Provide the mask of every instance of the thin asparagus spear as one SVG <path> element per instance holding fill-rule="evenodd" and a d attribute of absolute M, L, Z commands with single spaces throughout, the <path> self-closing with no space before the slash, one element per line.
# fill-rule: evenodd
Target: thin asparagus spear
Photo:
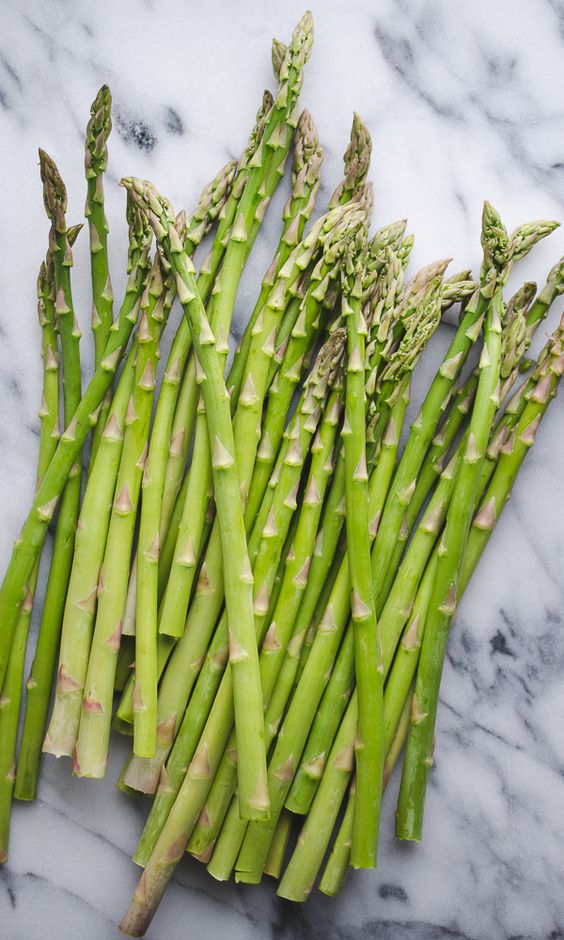
<path fill-rule="evenodd" d="M 287 646 L 292 637 L 295 617 L 305 590 L 325 493 L 332 470 L 332 454 L 339 417 L 342 394 L 337 377 L 333 384 L 336 388 L 330 395 L 316 440 L 312 446 L 312 462 L 295 533 L 286 562 L 283 581 L 277 605 L 267 619 L 269 626 L 265 634 L 260 655 L 261 681 L 264 701 L 267 708 Z M 201 860 L 208 861 L 233 795 L 236 783 L 236 763 L 237 745 L 235 736 L 232 732 L 197 825 L 188 843 L 188 850 Z M 272 739 L 269 727 L 265 724 L 265 735 L 267 749 Z"/>
<path fill-rule="evenodd" d="M 237 863 L 238 878 L 259 878 L 267 855 L 271 837 L 280 811 L 287 795 L 317 707 L 343 634 L 350 609 L 350 588 L 348 574 L 348 559 L 344 558 L 299 684 L 295 691 L 272 757 L 269 763 L 268 783 L 271 800 L 271 818 L 266 822 L 249 825 Z M 415 364 L 414 348 L 423 349 L 432 327 L 437 325 L 441 299 L 440 280 L 435 278 L 430 284 L 423 300 L 416 305 L 417 314 L 410 318 L 410 326 L 398 350 L 394 353 L 382 374 L 383 384 L 381 393 L 386 402 L 405 391 L 403 367 L 409 372 Z M 372 489 L 373 473 L 369 490 L 369 519 L 373 519 L 376 507 L 376 497 Z"/>
<path fill-rule="evenodd" d="M 256 117 L 256 121 L 238 165 L 236 176 L 227 199 L 219 214 L 219 223 L 210 253 L 201 266 L 198 278 L 198 287 L 205 303 L 213 286 L 228 246 L 235 219 L 248 176 L 250 165 L 258 151 L 264 134 L 265 124 L 272 109 L 273 99 L 269 91 L 265 91 Z M 199 397 L 195 383 L 195 361 L 190 357 L 180 387 L 171 432 L 168 461 L 163 494 L 162 525 L 166 529 L 180 488 L 192 439 L 197 402 Z M 183 319 L 178 330 L 181 340 L 191 347 L 191 338 L 189 328 Z"/>
<path fill-rule="evenodd" d="M 274 338 L 278 322 L 287 302 L 289 286 L 298 279 L 303 268 L 307 266 L 317 245 L 317 233 L 323 234 L 325 224 L 328 229 L 334 225 L 334 218 L 328 218 L 325 223 L 317 224 L 314 234 L 298 248 L 279 275 L 253 328 L 244 370 L 244 384 L 233 422 L 233 429 L 242 499 L 244 507 L 247 501 L 246 496 L 254 465 L 259 436 L 263 402 L 268 390 L 267 380 L 274 349 Z M 183 516 L 182 538 L 177 541 L 175 556 L 163 602 L 160 631 L 172 636 L 182 636 L 189 598 L 197 563 L 199 544 L 189 523 L 202 499 L 197 487 L 190 484 Z M 215 523 L 205 557 L 206 593 L 218 586 L 214 618 L 222 601 L 221 588 L 221 557 L 218 525 Z M 206 493 L 210 483 L 208 473 L 199 481 L 206 468 L 196 465 L 201 492 Z M 205 508 L 205 503 L 200 508 L 200 516 Z M 202 428 L 205 435 L 205 425 L 202 420 Z"/>
<path fill-rule="evenodd" d="M 8 856 L 12 794 L 16 773 L 16 745 L 20 712 L 26 647 L 35 588 L 38 574 L 38 562 L 31 575 L 27 596 L 18 621 L 6 676 L 0 695 L 0 739 L 2 743 L 0 750 L 0 863 L 6 863 Z M 40 413 L 41 426 L 37 478 L 39 482 L 49 463 L 60 435 L 59 420 L 59 360 L 55 327 L 53 262 L 49 253 L 46 262 L 41 265 L 37 284 L 38 316 L 42 334 L 43 385 Z"/>
<path fill-rule="evenodd" d="M 112 103 L 110 89 L 104 84 L 99 90 L 91 106 L 89 120 L 86 128 L 85 169 L 87 184 L 87 193 L 85 214 L 89 225 L 92 293 L 92 326 L 95 350 L 95 363 L 97 367 L 103 358 L 113 320 L 113 294 L 109 270 L 107 240 L 109 231 L 104 208 L 104 193 L 103 176 L 107 169 L 108 159 L 107 141 L 112 129 L 111 113 Z M 90 473 L 108 416 L 111 398 L 111 390 L 107 391 L 92 435 L 89 462 Z"/>
<path fill-rule="evenodd" d="M 146 460 L 147 444 L 154 395 L 159 336 L 168 316 L 172 303 L 163 275 L 159 258 L 154 263 L 142 301 L 133 389 L 126 415 L 123 445 L 98 588 L 98 602 L 87 669 L 73 771 L 77 776 L 104 777 L 106 767 L 116 664 L 121 638 L 121 629 L 126 597 L 129 566 L 141 480 Z M 150 748 L 150 741 L 143 744 Z"/>
<path fill-rule="evenodd" d="M 408 742 L 396 818 L 396 832 L 399 838 L 420 840 L 427 772 L 432 759 L 433 735 L 442 662 L 446 645 L 448 628 L 457 606 L 459 571 L 467 539 L 476 498 L 480 471 L 499 399 L 503 315 L 501 287 L 497 287 L 487 313 L 483 351 L 480 361 L 480 375 L 468 435 L 457 474 L 443 534 L 425 632 L 426 644 L 422 651 L 413 701 L 413 717 Z"/>
<path fill-rule="evenodd" d="M 155 792 L 161 767 L 171 748 L 176 730 L 184 712 L 190 692 L 221 609 L 223 598 L 221 547 L 218 543 L 216 528 L 216 537 L 208 546 L 193 603 L 189 612 L 185 631 L 171 658 L 159 692 L 159 729 L 157 759 L 143 762 L 132 760 L 125 779 L 128 785 L 142 788 L 144 792 Z M 268 422 L 268 407 L 261 442 L 256 450 L 240 432 L 247 422 L 236 422 L 235 427 L 241 447 L 250 450 L 245 459 L 248 467 L 256 452 L 257 462 L 264 456 L 270 461 L 271 449 L 275 446 L 277 450 L 296 385 L 300 377 L 304 353 L 314 344 L 314 325 L 318 316 L 329 278 L 324 264 L 320 262 L 320 269 L 304 302 L 304 316 L 286 351 L 281 369 L 275 414 L 282 416 L 282 422 L 277 424 L 274 432 Z M 324 246 L 324 257 L 332 276 L 336 276 L 338 256 L 334 257 L 334 246 L 340 244 L 340 234 L 363 218 L 356 211 L 333 210 L 329 218 L 323 219 L 308 237 L 306 248 L 308 255 L 317 241 L 318 233 L 328 226 L 328 241 Z M 257 482 L 254 473 L 245 517 L 251 522 L 255 519 L 258 507 L 268 484 L 269 476 Z M 265 330 L 264 317 L 261 331 L 255 338 L 265 335 L 257 350 L 269 345 L 266 341 L 276 328 Z M 342 217 L 342 225 L 332 225 Z M 277 311 L 271 310 L 269 316 L 274 317 Z M 247 471 L 245 483 L 250 479 Z"/>
<path fill-rule="evenodd" d="M 16 622 L 25 596 L 27 582 L 44 540 L 58 501 L 77 457 L 92 426 L 96 410 L 100 405 L 118 367 L 137 317 L 137 306 L 146 267 L 150 240 L 150 230 L 140 221 L 138 242 L 123 304 L 110 336 L 104 357 L 87 388 L 75 413 L 61 438 L 35 497 L 30 511 L 16 543 L 0 589 L 0 617 L 3 627 L 0 637 L 0 683 L 2 683 Z"/>
<path fill-rule="evenodd" d="M 81 488 L 81 467 L 78 461 L 73 467 L 63 494 L 56 526 L 51 565 L 44 600 L 35 653 L 27 686 L 26 707 L 16 786 L 18 799 L 33 800 L 36 796 L 41 750 L 62 623 L 65 600 L 72 562 Z M 45 208 L 51 221 L 50 248 L 53 259 L 53 273 L 55 293 L 55 316 L 60 335 L 63 371 L 64 418 L 67 428 L 81 400 L 81 378 L 79 345 L 80 331 L 74 314 L 70 275 L 72 252 L 65 219 L 67 198 L 64 184 L 53 161 L 40 150 L 40 170 L 43 183 Z"/>
<path fill-rule="evenodd" d="M 159 519 L 159 545 L 163 541 L 168 529 L 174 493 L 179 481 L 177 477 L 183 470 L 191 438 L 190 426 L 186 422 L 191 412 L 190 404 L 194 397 L 194 379 L 192 370 L 192 381 L 187 380 L 185 366 L 191 347 L 190 330 L 183 318 L 175 335 L 166 365 L 155 417 L 148 460 L 151 467 L 151 485 L 142 502 L 142 514 L 149 512 Z M 222 168 L 213 180 L 204 187 L 195 210 L 186 225 L 185 249 L 191 256 L 207 233 L 229 198 L 237 167 L 236 161 L 231 161 Z M 137 552 L 131 570 L 123 627 L 123 635 L 135 635 L 137 577 Z M 148 590 L 154 590 L 151 574 L 153 566 L 148 565 L 143 578 Z M 147 600 L 145 610 L 151 610 L 151 602 Z"/>
<path fill-rule="evenodd" d="M 263 277 L 260 293 L 234 358 L 229 374 L 228 387 L 230 393 L 232 415 L 235 410 L 244 380 L 244 371 L 251 343 L 252 331 L 274 283 L 275 278 L 293 250 L 302 239 L 305 225 L 312 212 L 316 195 L 320 184 L 320 172 L 323 156 L 323 152 L 320 146 L 316 127 L 308 111 L 304 110 L 299 119 L 294 140 L 294 159 L 292 171 L 292 191 L 283 212 L 283 226 L 278 246 L 272 263 Z"/>
<path fill-rule="evenodd" d="M 384 760 L 383 741 L 383 684 L 380 640 L 372 589 L 368 503 L 368 475 L 366 467 L 365 402 L 365 342 L 367 327 L 361 315 L 361 305 L 366 249 L 362 242 L 347 259 L 347 270 L 343 282 L 343 315 L 346 319 L 348 343 L 348 362 L 346 384 L 346 418 L 344 438 L 347 542 L 352 615 L 355 651 L 355 669 L 359 691 L 359 721 L 356 747 L 357 785 L 352 855 L 353 867 L 374 867 L 376 860 Z"/>
<path fill-rule="evenodd" d="M 75 544 L 75 552 L 65 606 L 54 704 L 49 725 L 43 745 L 43 751 L 59 756 L 73 756 L 80 721 L 83 693 L 95 615 L 100 570 L 105 547 L 116 478 L 122 451 L 126 412 L 133 386 L 135 355 L 135 347 L 127 358 L 115 392 L 109 415 L 84 495 Z"/>
<path fill-rule="evenodd" d="M 201 383 L 205 401 L 212 458 L 215 497 L 221 528 L 222 553 L 231 562 L 225 571 L 225 591 L 230 633 L 230 659 L 237 726 L 246 734 L 239 762 L 239 788 L 242 812 L 259 818 L 268 813 L 268 793 L 265 786 L 266 773 L 262 716 L 262 697 L 254 629 L 252 602 L 252 579 L 247 550 L 227 392 L 224 384 L 216 342 L 198 294 L 192 266 L 176 234 L 168 206 L 147 183 L 128 180 L 124 183 L 131 188 L 154 228 L 160 245 L 176 275 L 178 294 L 189 322 L 196 355 L 202 371 Z"/>
<path fill-rule="evenodd" d="M 499 265 L 501 282 L 507 279 L 513 261 L 527 253 L 534 243 L 551 232 L 555 228 L 555 223 L 536 223 L 513 234 L 507 247 L 507 237 L 499 216 L 490 204 L 486 202 L 482 222 L 482 242 L 484 253 L 480 279 L 481 287 L 466 305 L 462 319 L 441 366 L 426 396 L 418 416 L 413 426 L 388 499 L 376 541 L 376 548 L 380 561 L 374 584 L 377 611 L 385 594 L 384 587 L 392 554 L 404 522 L 405 511 L 415 490 L 419 471 L 441 415 L 444 403 L 468 355 L 470 349 L 480 333 L 484 314 L 494 289 L 496 266 L 500 247 L 505 250 L 504 265 Z"/>
<path fill-rule="evenodd" d="M 287 434 L 267 495 L 263 501 L 249 544 L 249 548 L 257 582 L 264 586 L 261 599 L 255 589 L 255 607 L 257 618 L 269 606 L 266 595 L 272 595 L 272 579 L 278 565 L 286 534 L 290 525 L 304 462 L 320 416 L 321 406 L 329 378 L 327 368 L 332 369 L 333 340 L 329 349 L 321 355 L 302 398 L 298 411 Z M 232 725 L 232 703 L 227 691 L 230 686 L 229 670 L 222 678 L 226 665 L 228 640 L 226 619 L 224 614 L 217 629 L 193 696 L 186 711 L 169 759 L 162 774 L 151 812 L 134 857 L 139 864 L 146 864 L 186 775 L 186 767 L 197 760 L 197 753 L 207 746 L 202 735 L 204 725 L 212 707 L 224 735 L 223 743 L 217 742 L 217 762 L 219 762 Z M 194 814 L 192 826 L 196 824 L 213 777 L 213 765 L 208 753 L 209 776 L 201 780 L 195 779 L 192 794 L 185 788 L 186 809 Z M 213 701 L 221 681 L 223 690 L 223 702 Z"/>

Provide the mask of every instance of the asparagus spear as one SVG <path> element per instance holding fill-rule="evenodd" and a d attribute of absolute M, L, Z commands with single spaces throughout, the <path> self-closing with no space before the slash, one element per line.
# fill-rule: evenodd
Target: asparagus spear
<path fill-rule="evenodd" d="M 122 356 L 137 316 L 137 305 L 146 266 L 150 238 L 149 229 L 142 226 L 124 301 L 107 345 L 104 358 L 97 369 L 59 443 L 34 499 L 33 504 L 16 543 L 0 589 L 0 618 L 4 625 L 0 638 L 0 682 L 2 682 L 20 608 L 25 598 L 26 584 L 43 542 L 58 501 L 72 468 L 92 425 L 93 417 L 111 383 Z"/>
<path fill-rule="evenodd" d="M 160 769 L 172 745 L 175 731 L 182 717 L 191 688 L 221 609 L 223 590 L 221 577 L 222 555 L 216 530 L 215 539 L 209 543 L 202 575 L 189 613 L 184 635 L 176 647 L 161 685 L 159 697 L 159 735 L 157 759 L 145 762 L 145 766 L 135 759 L 131 763 L 125 778 L 128 785 L 142 787 L 145 792 L 154 792 L 157 786 Z M 340 244 L 340 236 L 363 218 L 360 212 L 337 209 L 318 223 L 305 241 L 305 255 L 309 257 L 320 233 L 327 231 L 323 260 L 304 301 L 304 315 L 287 348 L 281 369 L 275 409 L 267 408 L 262 438 L 257 450 L 240 431 L 247 425 L 245 420 L 234 423 L 240 447 L 249 451 L 245 456 L 247 468 L 255 457 L 267 457 L 270 466 L 273 445 L 277 449 L 294 391 L 300 377 L 304 354 L 314 341 L 314 327 L 330 277 L 335 277 L 338 267 L 334 249 Z M 258 483 L 254 472 L 245 516 L 250 522 L 254 520 L 269 479 L 261 473 Z M 268 340 L 275 328 L 275 320 L 270 330 L 263 319 L 261 330 L 256 336 L 258 352 L 265 346 L 270 352 Z M 251 474 L 247 471 L 241 479 L 247 485 Z M 269 417 L 273 412 L 276 422 L 274 429 Z M 272 309 L 269 315 L 271 322 L 277 311 Z M 258 379 L 254 388 L 260 392 Z M 285 271 L 279 275 L 284 279 Z"/>
<path fill-rule="evenodd" d="M 255 607 L 257 618 L 257 633 L 260 628 L 258 617 L 264 624 L 266 611 L 269 605 L 267 597 L 272 594 L 273 580 L 291 521 L 297 492 L 306 456 L 320 417 L 321 405 L 330 376 L 335 340 L 319 358 L 290 429 L 287 433 L 267 495 L 263 501 L 249 544 L 255 576 Z M 217 762 L 220 758 L 232 724 L 231 701 L 227 691 L 230 685 L 229 673 L 221 678 L 226 666 L 228 639 L 225 615 L 220 622 L 191 700 L 185 714 L 165 770 L 162 775 L 147 825 L 135 853 L 135 860 L 145 865 L 164 825 L 186 773 L 186 767 L 197 758 L 196 745 L 200 752 L 205 743 L 201 736 L 204 724 L 212 707 L 224 738 L 213 742 L 217 749 Z M 209 777 L 193 783 L 194 793 L 184 793 L 189 806 L 194 805 L 195 825 L 213 778 L 213 765 L 209 757 Z M 221 679 L 223 699 L 213 702 Z"/>
<path fill-rule="evenodd" d="M 0 863 L 7 862 L 9 839 L 12 793 L 15 779 L 16 747 L 22 691 L 22 681 L 30 619 L 38 572 L 37 562 L 32 573 L 23 609 L 18 620 L 6 676 L 0 695 L 0 739 L 2 743 L 0 750 Z M 55 327 L 54 295 L 54 278 L 52 257 L 48 254 L 46 263 L 41 264 L 37 285 L 38 315 L 42 334 L 43 387 L 40 412 L 41 426 L 37 478 L 39 482 L 49 463 L 60 435 L 59 420 L 59 360 Z"/>
<path fill-rule="evenodd" d="M 219 762 L 229 735 L 233 714 L 233 707 L 231 687 L 232 666 L 224 675 L 220 689 L 181 788 L 148 862 L 129 909 L 120 926 L 124 931 L 136 935 L 145 930 L 153 915 L 176 864 L 182 856 L 189 834 L 196 822 L 211 782 L 212 775 Z M 302 431 L 303 439 L 298 436 L 292 437 L 285 458 L 280 465 L 280 481 L 274 485 L 283 498 L 277 505 L 276 516 L 285 517 L 289 526 L 295 502 L 293 497 L 294 485 L 288 493 L 283 476 L 300 475 L 305 455 L 303 448 L 306 441 L 315 431 L 321 408 L 315 405 L 315 392 L 320 393 L 315 382 L 303 403 L 310 420 L 303 423 Z M 279 540 L 279 529 L 269 514 L 262 541 L 263 545 L 262 557 L 266 563 L 274 561 L 273 554 L 279 558 L 280 550 L 273 550 L 273 544 Z M 239 760 L 244 739 L 238 738 Z M 300 417 L 297 416 L 295 434 L 299 435 Z M 326 378 L 320 381 L 326 387 Z"/>
<path fill-rule="evenodd" d="M 57 520 L 51 565 L 45 594 L 35 653 L 27 685 L 26 706 L 16 785 L 17 799 L 34 800 L 36 795 L 41 750 L 62 623 L 65 600 L 72 562 L 81 488 L 81 468 L 78 462 L 72 468 L 63 496 Z M 82 227 L 67 232 L 65 217 L 67 196 L 63 182 L 54 163 L 44 152 L 40 151 L 40 167 L 44 190 L 45 207 L 51 220 L 50 247 L 53 259 L 53 275 L 55 294 L 55 317 L 61 340 L 63 379 L 64 420 L 68 426 L 81 399 L 81 381 L 79 343 L 80 333 L 74 313 L 70 277 L 72 262 L 71 244 Z"/>
<path fill-rule="evenodd" d="M 95 366 L 99 365 L 103 357 L 113 319 L 113 294 L 109 270 L 107 240 L 109 231 L 104 209 L 104 193 L 103 176 L 107 169 L 108 160 L 107 141 L 112 129 L 111 114 L 112 101 L 109 86 L 103 85 L 99 90 L 91 106 L 89 119 L 86 130 L 85 163 L 85 172 L 87 183 L 87 193 L 85 214 L 89 225 L 92 292 L 92 326 L 95 350 Z M 92 435 L 89 464 L 90 472 L 108 416 L 112 393 L 108 389 Z"/>
<path fill-rule="evenodd" d="M 261 679 L 264 701 L 267 708 L 285 651 L 292 637 L 295 617 L 305 590 L 325 493 L 333 467 L 332 454 L 340 411 L 342 391 L 337 376 L 333 382 L 334 390 L 329 397 L 327 405 L 312 451 L 311 465 L 291 549 L 286 560 L 284 575 L 277 604 L 267 619 L 269 625 L 264 637 L 260 657 Z M 188 843 L 188 851 L 205 861 L 209 860 L 237 782 L 235 768 L 237 748 L 235 736 L 232 732 L 199 821 Z M 272 735 L 265 722 L 266 747 L 271 743 Z"/>
<path fill-rule="evenodd" d="M 440 632 L 441 626 L 436 600 L 447 560 L 452 564 L 452 556 L 438 554 L 436 575 L 420 654 L 414 698 L 414 705 L 402 778 L 395 829 L 400 838 L 421 840 L 423 807 L 426 782 L 430 765 L 421 766 L 421 747 L 428 758 L 432 752 L 429 737 L 429 725 L 433 728 L 445 640 Z M 477 532 L 471 554 L 469 545 L 465 558 L 471 558 L 474 565 L 491 533 L 499 512 L 505 503 L 519 466 L 532 442 L 541 417 L 553 395 L 564 365 L 562 357 L 562 322 L 557 333 L 550 344 L 542 364 L 535 376 L 536 384 L 530 400 L 524 409 L 513 435 L 507 443 L 474 525 Z M 464 461 L 457 478 L 442 540 L 447 549 L 451 547 L 455 538 L 462 539 L 457 529 L 463 524 L 456 518 L 462 514 L 458 495 L 466 482 Z M 459 595 L 466 585 L 469 575 L 462 579 L 460 558 L 458 565 L 459 570 L 449 576 Z M 434 666 L 429 669 L 429 654 L 435 652 Z M 475 501 L 474 497 L 469 513 L 470 517 L 467 523 L 469 529 Z M 486 448 L 477 437 L 478 453 Z M 470 434 L 477 423 L 473 413 Z M 472 572 L 468 561 L 464 560 L 465 570 Z"/>
<path fill-rule="evenodd" d="M 121 639 L 121 627 L 125 604 L 129 566 L 141 480 L 146 460 L 148 432 L 151 418 L 160 333 L 172 304 L 172 297 L 168 295 L 159 258 L 154 263 L 142 301 L 133 391 L 128 404 L 121 457 L 98 588 L 98 602 L 85 682 L 79 730 L 74 761 L 74 773 L 79 776 L 100 777 L 105 775 L 116 663 Z"/>
<path fill-rule="evenodd" d="M 513 262 L 526 254 L 536 241 L 550 233 L 555 227 L 554 223 L 534 223 L 517 230 L 509 239 L 498 214 L 490 204 L 485 203 L 482 221 L 482 242 L 484 254 L 480 278 L 480 288 L 467 303 L 462 319 L 441 366 L 431 385 L 415 422 L 398 468 L 379 529 L 375 547 L 380 559 L 380 564 L 375 578 L 374 587 L 377 611 L 385 596 L 385 586 L 392 555 L 404 521 L 405 511 L 416 488 L 417 477 L 447 399 L 473 344 L 480 334 L 484 315 L 498 280 L 503 284 L 507 279 Z"/>
<path fill-rule="evenodd" d="M 341 640 L 350 608 L 350 589 L 348 577 L 348 560 L 344 558 L 300 681 L 287 714 L 269 765 L 268 784 L 271 797 L 271 816 L 269 822 L 249 825 L 237 864 L 239 878 L 260 878 L 273 830 L 297 768 L 296 764 L 303 749 L 308 731 Z M 406 336 L 399 349 L 394 353 L 382 374 L 383 382 L 382 395 L 386 401 L 402 394 L 404 377 L 401 366 L 402 361 L 408 372 L 415 363 L 412 352 L 412 343 L 418 344 L 419 351 L 423 347 L 431 325 L 437 325 L 440 306 L 440 280 L 431 283 Z M 373 474 L 369 491 L 369 518 L 374 519 L 377 496 L 372 488 Z"/>
<path fill-rule="evenodd" d="M 294 145 L 291 194 L 284 208 L 282 231 L 274 258 L 263 278 L 260 293 L 234 358 L 229 374 L 228 387 L 230 393 L 232 415 L 235 410 L 244 380 L 244 370 L 251 343 L 252 331 L 274 283 L 275 278 L 293 250 L 302 239 L 305 225 L 312 212 L 316 195 L 320 182 L 320 174 L 323 152 L 320 146 L 316 127 L 308 111 L 304 110 L 299 119 L 294 140 Z"/>
<path fill-rule="evenodd" d="M 365 405 L 365 339 L 367 328 L 361 313 L 362 286 L 365 262 L 365 247 L 361 242 L 348 257 L 346 276 L 343 281 L 343 316 L 347 319 L 348 363 L 346 385 L 346 418 L 344 438 L 347 542 L 352 615 L 355 643 L 355 668 L 359 690 L 359 719 L 356 749 L 357 786 L 352 856 L 354 867 L 374 867 L 378 835 L 384 755 L 383 750 L 383 687 L 380 640 L 372 592 L 368 508 L 368 475 L 366 467 Z"/>

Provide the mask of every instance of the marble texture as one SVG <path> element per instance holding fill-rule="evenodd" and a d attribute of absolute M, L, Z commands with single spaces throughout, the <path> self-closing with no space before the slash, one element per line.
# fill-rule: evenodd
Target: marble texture
<path fill-rule="evenodd" d="M 461 608 L 451 639 L 441 694 L 437 757 L 428 794 L 425 840 L 421 846 L 399 845 L 392 836 L 397 774 L 386 796 L 378 871 L 354 874 L 338 901 L 316 896 L 302 909 L 278 900 L 269 883 L 257 890 L 215 884 L 194 861 L 182 863 L 147 936 L 172 940 L 204 934 L 208 940 L 298 940 L 534 940 L 564 938 L 564 725 L 562 611 L 564 606 L 563 401 L 552 405 L 508 508 Z M 285 39 L 303 11 L 301 0 L 121 1 L 3 0 L 0 42 L 0 170 L 2 215 L 0 229 L 0 406 L 1 566 L 5 563 L 32 493 L 38 433 L 39 333 L 35 318 L 34 280 L 47 237 L 35 152 L 39 144 L 56 156 L 70 191 L 69 221 L 82 218 L 82 135 L 89 103 L 102 81 L 110 83 L 116 104 L 109 179 L 128 173 L 152 177 L 178 206 L 190 204 L 213 170 L 241 149 L 264 84 L 272 85 L 269 51 L 272 34 Z M 353 108 L 363 115 L 374 135 L 375 218 L 380 224 L 405 215 L 416 238 L 412 267 L 441 256 L 453 256 L 453 270 L 478 265 L 481 199 L 490 198 L 510 226 L 531 217 L 564 217 L 564 104 L 558 75 L 564 49 L 563 0 L 421 0 L 354 0 L 315 2 L 316 40 L 302 95 L 318 124 L 326 155 L 319 204 L 338 181 Z M 116 737 L 107 778 L 103 783 L 73 780 L 65 763 L 47 759 L 37 804 L 16 806 L 10 863 L 0 874 L 0 937 L 4 940 L 117 937 L 116 925 L 139 874 L 129 859 L 147 807 L 113 789 L 125 743 Z M 240 331 L 273 242 L 283 192 L 274 202 L 239 294 L 235 328 Z M 123 286 L 124 192 L 110 185 L 108 199 L 115 293 Z M 84 332 L 84 362 L 90 361 L 87 244 L 83 237 L 76 250 L 75 296 Z M 558 231 L 519 267 L 518 278 L 543 276 L 564 249 L 564 236 Z M 449 338 L 445 326 L 432 343 L 416 380 L 421 395 Z"/>

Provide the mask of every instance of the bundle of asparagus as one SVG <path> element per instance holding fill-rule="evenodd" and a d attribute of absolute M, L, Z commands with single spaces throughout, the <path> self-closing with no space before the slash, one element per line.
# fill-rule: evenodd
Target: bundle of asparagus
<path fill-rule="evenodd" d="M 75 776 L 104 777 L 112 727 L 132 737 L 132 752 L 117 783 L 123 791 L 150 794 L 153 804 L 133 858 L 144 870 L 120 929 L 137 937 L 146 931 L 175 867 L 187 851 L 205 864 L 214 879 L 258 883 L 265 873 L 280 879 L 279 896 L 304 902 L 318 878 L 321 892 L 336 895 L 349 869 L 375 866 L 383 789 L 406 743 L 396 822 L 397 837 L 420 841 L 442 666 L 452 619 L 564 370 L 564 318 L 534 364 L 526 357 L 535 332 L 564 288 L 564 259 L 553 267 L 541 292 L 528 282 L 508 300 L 503 295 L 512 266 L 557 225 L 548 221 L 522 225 L 509 235 L 496 210 L 486 202 L 482 220 L 483 262 L 476 282 L 468 270 L 447 278 L 448 259 L 429 264 L 408 280 L 406 273 L 413 242 L 402 219 L 371 234 L 370 132 L 355 114 L 343 175 L 324 213 L 306 230 L 319 189 L 323 153 L 309 112 L 298 115 L 298 99 L 312 42 L 312 16 L 305 14 L 287 45 L 273 42 L 276 95 L 265 92 L 245 151 L 207 184 L 193 213 L 179 215 L 150 182 L 126 176 L 129 278 L 121 307 L 114 320 L 103 184 L 111 122 L 111 96 L 105 85 L 94 99 L 86 133 L 87 220 L 89 224 L 95 353 L 93 378 L 82 391 L 77 321 L 71 291 L 72 247 L 82 227 L 66 225 L 66 189 L 52 158 L 40 150 L 40 171 L 51 234 L 37 284 L 44 371 L 37 491 L 0 590 L 0 860 L 7 860 L 11 801 L 35 799 L 42 751 L 71 758 Z M 284 209 L 279 240 L 226 379 L 229 332 L 240 278 L 292 150 L 291 193 Z M 448 306 L 460 305 L 459 325 L 400 451 L 413 371 Z M 40 555 L 50 525 L 55 542 L 33 662 L 23 704 L 22 677 Z M 177 297 L 183 313 L 158 387 L 159 345 Z M 193 255 L 210 232 L 213 243 L 196 276 Z M 529 373 L 517 393 L 512 388 L 522 372 Z M 20 710 L 23 730 L 16 760 Z"/>

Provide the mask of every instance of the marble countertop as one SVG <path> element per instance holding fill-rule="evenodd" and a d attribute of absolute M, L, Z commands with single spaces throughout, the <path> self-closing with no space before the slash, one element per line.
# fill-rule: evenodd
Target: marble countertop
<path fill-rule="evenodd" d="M 564 936 L 564 724 L 564 512 L 562 498 L 564 401 L 553 404 L 453 629 L 441 692 L 436 763 L 428 793 L 424 842 L 419 846 L 398 844 L 392 835 L 397 774 L 385 796 L 379 869 L 351 876 L 340 900 L 315 896 L 301 909 L 276 898 L 271 883 L 256 889 L 217 884 L 191 859 L 180 866 L 148 934 L 154 940 L 200 936 L 238 940 L 459 940 L 554 940 Z M 70 190 L 69 221 L 83 218 L 82 136 L 90 102 L 103 80 L 113 88 L 115 129 L 110 142 L 112 183 L 125 173 L 153 178 L 178 207 L 189 206 L 212 171 L 241 150 L 264 84 L 271 85 L 270 42 L 273 35 L 286 39 L 303 10 L 301 0 L 244 0 L 109 2 L 21 0 L 3 8 L 0 44 L 0 287 L 1 567 L 5 564 L 33 490 L 38 432 L 36 413 L 40 394 L 39 333 L 35 317 L 35 276 L 47 239 L 35 151 L 39 144 L 55 156 Z M 315 0 L 316 40 L 302 95 L 317 122 L 326 154 L 319 205 L 339 180 L 353 109 L 362 113 L 374 137 L 375 220 L 380 224 L 405 215 L 416 237 L 412 268 L 440 256 L 453 256 L 453 270 L 478 265 L 481 202 L 486 196 L 498 207 L 509 227 L 532 217 L 564 218 L 564 109 L 558 72 L 564 47 L 563 0 L 424 0 L 418 4 L 407 0 Z M 5 940 L 111 939 L 139 874 L 130 859 L 147 808 L 142 801 L 125 797 L 113 788 L 126 745 L 116 736 L 105 782 L 71 779 L 67 763 L 46 758 L 38 802 L 15 807 L 10 862 L 0 873 L 0 937 Z M 271 209 L 239 293 L 235 327 L 239 332 L 270 254 L 282 193 Z M 123 286 L 124 193 L 111 184 L 108 199 L 115 293 Z M 541 281 L 564 249 L 564 235 L 558 231 L 521 264 L 514 284 L 530 276 Z M 74 293 L 84 332 L 84 360 L 90 355 L 87 239 L 78 241 Z M 449 337 L 445 326 L 430 346 L 416 380 L 421 393 Z"/>

